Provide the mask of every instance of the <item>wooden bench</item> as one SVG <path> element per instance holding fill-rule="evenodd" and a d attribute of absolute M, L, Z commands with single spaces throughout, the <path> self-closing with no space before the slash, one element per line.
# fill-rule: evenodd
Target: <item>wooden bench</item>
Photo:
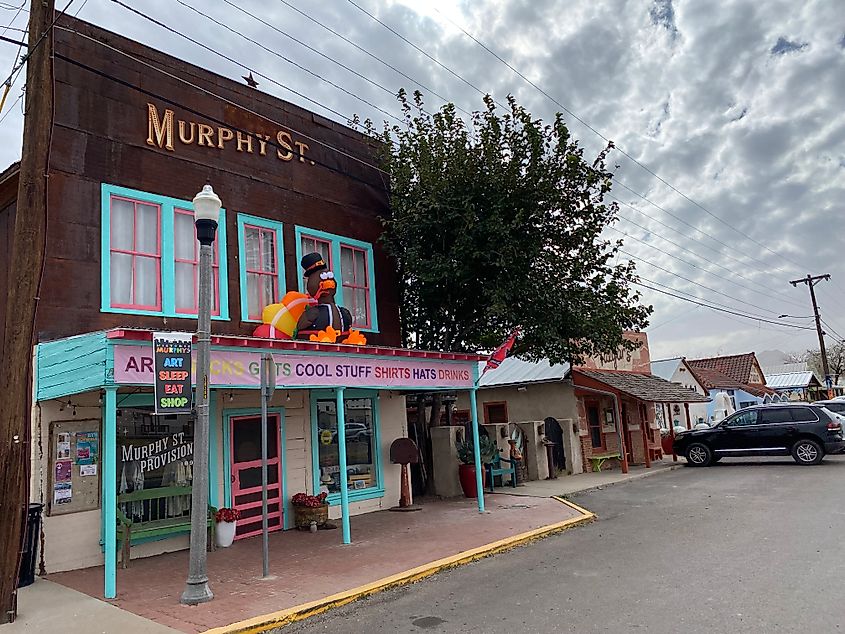
<path fill-rule="evenodd" d="M 490 492 L 494 492 L 494 477 L 498 475 L 503 475 L 511 474 L 510 485 L 515 488 L 516 486 L 516 460 L 503 458 L 498 452 L 492 463 L 483 465 L 488 475 L 489 487 Z M 507 463 L 509 467 L 503 467 L 501 463 Z M 504 479 L 503 484 L 504 487 Z"/>
<path fill-rule="evenodd" d="M 118 529 L 117 541 L 121 554 L 121 567 L 127 569 L 130 556 L 130 545 L 144 541 L 166 538 L 190 532 L 191 527 L 190 506 L 192 487 L 161 487 L 117 495 L 117 507 Z M 209 505 L 207 512 L 207 524 L 209 531 L 209 548 L 215 550 L 215 508 Z"/>
<path fill-rule="evenodd" d="M 621 458 L 621 454 L 618 452 L 604 452 L 606 453 L 594 454 L 588 457 L 592 466 L 592 471 L 596 472 L 600 472 L 603 465 L 608 460 L 616 458 L 617 459 Z"/>

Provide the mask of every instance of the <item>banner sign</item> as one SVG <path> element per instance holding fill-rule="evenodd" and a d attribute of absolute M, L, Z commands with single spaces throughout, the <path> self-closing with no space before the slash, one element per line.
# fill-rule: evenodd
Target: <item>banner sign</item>
<path fill-rule="evenodd" d="M 474 386 L 474 371 L 477 361 L 448 361 L 432 359 L 388 358 L 379 356 L 313 355 L 272 353 L 276 368 L 276 387 L 298 387 L 296 386 L 395 388 L 447 388 L 468 389 Z M 212 387 L 260 387 L 260 370 L 262 350 L 256 348 L 255 352 L 211 349 L 210 382 Z M 155 380 L 157 407 L 159 403 L 158 385 L 161 371 L 187 371 L 192 375 L 196 359 L 190 368 L 184 360 L 185 367 L 171 368 L 160 367 L 144 346 L 114 345 L 114 379 L 115 383 L 149 385 Z M 187 382 L 181 389 L 190 398 L 190 378 L 184 378 Z M 181 395 L 162 391 L 160 395 L 168 399 Z"/>
<path fill-rule="evenodd" d="M 155 332 L 153 336 L 153 355 L 151 365 L 154 369 L 153 379 L 155 398 L 155 415 L 186 413 L 192 412 L 192 333 Z"/>

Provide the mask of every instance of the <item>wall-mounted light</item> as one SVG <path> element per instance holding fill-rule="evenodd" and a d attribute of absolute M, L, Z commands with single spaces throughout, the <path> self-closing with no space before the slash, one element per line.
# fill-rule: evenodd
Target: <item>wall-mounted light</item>
<path fill-rule="evenodd" d="M 291 398 L 289 390 L 286 395 L 286 401 L 289 402 L 291 401 Z"/>

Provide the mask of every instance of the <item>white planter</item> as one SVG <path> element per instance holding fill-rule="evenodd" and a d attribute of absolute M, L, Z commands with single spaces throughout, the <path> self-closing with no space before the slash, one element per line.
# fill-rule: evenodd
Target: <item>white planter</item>
<path fill-rule="evenodd" d="M 235 536 L 236 528 L 236 522 L 218 522 L 216 525 L 216 543 L 218 547 L 226 548 L 232 545 Z"/>

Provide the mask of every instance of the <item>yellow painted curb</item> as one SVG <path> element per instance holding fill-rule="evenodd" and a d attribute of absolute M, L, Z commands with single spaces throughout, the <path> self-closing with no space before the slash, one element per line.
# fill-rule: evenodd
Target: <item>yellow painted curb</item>
<path fill-rule="evenodd" d="M 255 634 L 282 627 L 328 611 L 382 591 L 403 585 L 414 583 L 441 571 L 463 565 L 563 531 L 571 527 L 591 522 L 596 517 L 593 513 L 557 496 L 551 496 L 556 500 L 578 511 L 581 516 L 545 526 L 500 540 L 416 567 L 349 590 L 286 609 L 234 623 L 230 625 L 207 630 L 204 634 Z"/>

